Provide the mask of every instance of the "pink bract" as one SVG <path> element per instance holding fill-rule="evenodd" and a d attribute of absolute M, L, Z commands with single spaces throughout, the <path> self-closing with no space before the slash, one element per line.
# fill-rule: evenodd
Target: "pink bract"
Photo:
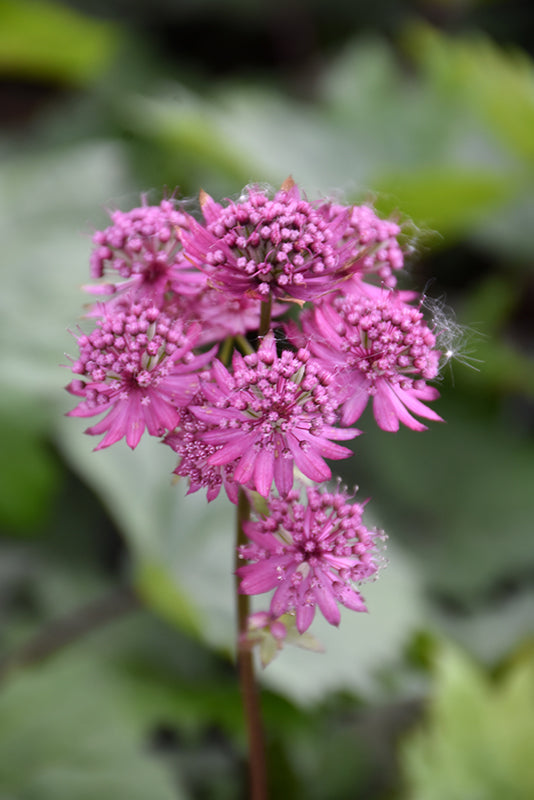
<path fill-rule="evenodd" d="M 385 538 L 381 531 L 367 529 L 362 522 L 363 504 L 350 503 L 345 492 L 322 492 L 313 486 L 306 489 L 306 503 L 300 502 L 298 492 L 294 490 L 285 498 L 269 497 L 267 515 L 258 520 L 244 523 L 244 530 L 250 542 L 240 548 L 240 556 L 250 562 L 237 570 L 237 575 L 241 578 L 240 593 L 255 595 L 275 590 L 270 605 L 270 613 L 275 619 L 286 613 L 295 613 L 297 628 L 300 634 L 307 630 L 313 621 L 317 606 L 330 624 L 338 625 L 340 621 L 339 604 L 356 611 L 367 611 L 364 601 L 354 586 L 376 575 L 379 565 L 378 542 Z"/>

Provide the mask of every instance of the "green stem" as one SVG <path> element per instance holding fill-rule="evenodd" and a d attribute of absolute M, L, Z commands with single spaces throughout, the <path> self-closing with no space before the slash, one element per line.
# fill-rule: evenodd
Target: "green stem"
<path fill-rule="evenodd" d="M 237 618 L 238 624 L 237 659 L 240 685 L 246 724 L 249 752 L 249 800 L 267 800 L 267 782 L 263 730 L 259 697 L 259 693 L 255 681 L 252 651 L 244 641 L 247 631 L 247 622 L 250 611 L 250 603 L 249 596 L 239 592 L 239 579 L 236 575 Z M 241 488 L 239 492 L 237 514 L 236 545 L 236 570 L 241 563 L 237 549 L 247 541 L 242 524 L 250 518 L 250 504 L 245 491 Z"/>
<path fill-rule="evenodd" d="M 235 341 L 239 348 L 244 355 L 248 355 L 254 353 L 255 351 L 251 344 L 247 340 L 242 334 L 235 335 Z"/>
<path fill-rule="evenodd" d="M 260 338 L 264 336 L 269 332 L 270 328 L 271 319 L 272 303 L 272 296 L 270 293 L 268 299 L 265 301 L 261 301 L 260 322 L 258 334 Z"/>
<path fill-rule="evenodd" d="M 221 362 L 225 365 L 229 363 L 232 350 L 234 342 L 233 336 L 228 336 L 224 341 L 219 352 L 218 357 Z"/>

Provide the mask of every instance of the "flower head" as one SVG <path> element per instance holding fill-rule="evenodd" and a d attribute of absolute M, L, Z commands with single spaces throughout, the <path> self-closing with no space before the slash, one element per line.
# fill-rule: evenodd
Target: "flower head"
<path fill-rule="evenodd" d="M 350 503 L 346 492 L 322 492 L 313 486 L 306 489 L 306 503 L 300 503 L 298 491 L 293 491 L 285 498 L 270 497 L 268 501 L 268 515 L 258 520 L 245 523 L 244 530 L 250 542 L 240 548 L 240 556 L 250 562 L 236 570 L 241 580 L 240 591 L 245 594 L 261 594 L 275 589 L 270 606 L 270 613 L 275 619 L 286 613 L 295 613 L 297 629 L 301 634 L 311 626 L 317 606 L 330 624 L 338 625 L 340 621 L 339 604 L 356 611 L 367 611 L 363 599 L 353 585 L 369 579 L 377 573 L 380 559 L 376 544 L 385 538 L 382 532 L 368 529 L 362 524 L 363 504 Z"/>
<path fill-rule="evenodd" d="M 357 205 L 349 207 L 326 201 L 318 209 L 329 223 L 339 220 L 344 224 L 344 232 L 341 243 L 352 266 L 352 271 L 356 277 L 372 273 L 377 275 L 383 285 L 389 288 L 396 287 L 396 278 L 394 273 L 404 267 L 404 254 L 398 239 L 402 229 L 395 221 L 381 219 L 369 205 Z"/>
<path fill-rule="evenodd" d="M 338 214 L 331 222 L 310 203 L 301 197 L 297 187 L 290 178 L 273 197 L 260 187 L 247 187 L 240 199 L 223 207 L 204 192 L 201 196 L 201 204 L 205 219 L 205 227 L 191 218 L 188 230 L 181 233 L 185 254 L 195 265 L 206 272 L 213 284 L 233 296 L 248 295 L 265 301 L 270 296 L 303 300 L 311 300 L 332 289 L 333 285 L 346 275 L 344 253 L 350 246 L 340 246 L 339 242 L 347 221 Z"/>
<path fill-rule="evenodd" d="M 205 276 L 191 269 L 191 264 L 184 258 L 179 233 L 187 225 L 188 215 L 176 209 L 171 200 L 163 200 L 158 206 L 143 205 L 128 212 L 116 211 L 109 213 L 113 224 L 102 231 L 98 231 L 93 235 L 94 248 L 90 258 L 91 277 L 97 279 L 114 273 L 121 280 L 85 286 L 86 290 L 95 295 L 114 295 L 129 291 L 137 301 L 149 296 L 152 302 L 161 305 L 165 292 L 172 289 L 181 293 L 194 294 L 205 284 Z"/>
<path fill-rule="evenodd" d="M 85 380 L 76 379 L 68 385 L 67 390 L 84 400 L 68 414 L 75 417 L 89 417 L 108 411 L 104 418 L 85 432 L 92 434 L 107 433 L 96 449 L 111 445 L 125 436 L 128 445 L 135 449 L 146 427 L 150 435 L 160 436 L 177 425 L 180 417 L 180 407 L 185 406 L 198 389 L 197 371 L 212 359 L 213 350 L 198 357 L 191 353 L 199 334 L 198 326 L 185 331 L 180 321 L 171 319 L 147 301 L 132 304 L 125 310 L 115 309 L 114 314 L 106 313 L 92 333 L 77 335 L 80 356 L 72 365 L 73 373 L 83 376 Z"/>
<path fill-rule="evenodd" d="M 350 450 L 329 440 L 354 438 L 359 431 L 333 428 L 339 403 L 331 375 L 318 365 L 305 349 L 296 353 L 286 350 L 278 357 L 273 333 L 265 337 L 257 353 L 244 357 L 234 352 L 232 374 L 216 359 L 211 370 L 211 379 L 203 378 L 202 389 L 207 402 L 201 406 L 190 405 L 191 412 L 210 427 L 200 438 L 211 445 L 223 445 L 207 459 L 210 465 L 222 465 L 238 460 L 234 475 L 236 481 L 267 496 L 274 480 L 279 493 L 285 494 L 292 488 L 294 464 L 311 480 L 322 481 L 331 478 L 331 472 L 323 458 L 339 459 L 352 455 Z"/>
<path fill-rule="evenodd" d="M 385 431 L 398 431 L 400 422 L 414 430 L 424 430 L 425 426 L 411 414 L 435 421 L 442 419 L 422 402 L 435 399 L 440 395 L 435 388 L 427 385 L 425 381 L 434 379 L 438 373 L 440 353 L 435 347 L 435 336 L 425 323 L 420 310 L 403 302 L 392 292 L 382 291 L 381 297 L 353 296 L 345 297 L 338 295 L 302 316 L 303 332 L 309 338 L 311 351 L 319 361 L 334 371 L 343 403 L 341 419 L 344 425 L 352 425 L 363 413 L 369 398 L 373 397 L 373 412 L 378 425 Z"/>

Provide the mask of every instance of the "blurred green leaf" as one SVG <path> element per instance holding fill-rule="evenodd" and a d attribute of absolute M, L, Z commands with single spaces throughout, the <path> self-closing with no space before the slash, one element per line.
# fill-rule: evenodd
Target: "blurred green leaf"
<path fill-rule="evenodd" d="M 446 645 L 438 654 L 434 692 L 425 724 L 405 741 L 402 750 L 402 762 L 407 785 L 406 800 L 499 800 L 530 800 L 534 795 L 534 767 L 532 757 L 532 744 L 534 737 L 534 664 L 531 651 L 511 666 L 498 682 L 491 681 L 478 666 L 472 663 L 458 650 Z"/>
<path fill-rule="evenodd" d="M 435 228 L 441 235 L 453 232 L 457 235 L 466 232 L 490 211 L 502 205 L 514 192 L 514 184 L 508 176 L 496 174 L 486 170 L 474 170 L 463 167 L 450 168 L 425 166 L 408 172 L 385 175 L 376 178 L 376 189 L 380 194 L 376 204 L 379 210 L 387 214 L 398 210 L 410 217 L 419 225 Z"/>
<path fill-rule="evenodd" d="M 170 478 L 174 463 L 174 453 L 154 440 L 144 438 L 134 453 L 120 443 L 104 451 L 91 452 L 91 443 L 74 420 L 64 419 L 58 427 L 57 437 L 62 451 L 71 465 L 95 490 L 124 534 L 141 577 L 148 562 L 153 575 L 161 574 L 173 589 L 165 598 L 164 617 L 182 626 L 184 609 L 178 605 L 173 615 L 172 605 L 183 593 L 195 610 L 194 623 L 206 643 L 233 654 L 235 629 L 233 583 L 233 560 L 235 507 L 222 497 L 208 505 L 203 492 L 187 496 L 184 482 L 172 487 Z M 397 659 L 408 638 L 423 622 L 425 610 L 418 577 L 409 561 L 396 549 L 392 549 L 389 566 L 378 583 L 363 587 L 370 614 L 345 613 L 339 629 L 333 628 L 318 616 L 312 632 L 326 646 L 326 654 L 318 654 L 289 647 L 262 673 L 265 683 L 285 695 L 304 704 L 319 701 L 330 691 L 379 692 L 378 672 Z M 160 597 L 145 593 L 146 600 L 158 612 Z M 185 604 L 185 623 L 191 631 L 189 606 Z M 257 598 L 259 607 L 265 607 L 268 598 Z"/>
<path fill-rule="evenodd" d="M 48 445 L 44 441 L 44 435 L 36 421 L 36 416 L 28 402 L 21 402 L 20 398 L 9 407 L 4 396 L 0 410 L 0 424 L 2 431 L 2 446 L 0 450 L 0 473 L 2 477 L 2 489 L 0 493 L 0 526 L 10 531 L 24 534 L 41 532 L 50 512 L 52 502 L 59 487 L 60 471 L 59 466 Z"/>
<path fill-rule="evenodd" d="M 79 660 L 68 657 L 58 659 L 13 678 L 3 687 L 0 696 L 0 796 L 28 800 L 93 800 L 97 797 L 131 800 L 177 800 L 186 796 L 147 750 L 143 738 L 130 717 L 119 684 L 104 668 L 85 658 Z"/>
<path fill-rule="evenodd" d="M 141 560 L 134 581 L 139 595 L 150 608 L 172 624 L 181 628 L 185 631 L 190 631 L 198 636 L 200 632 L 198 615 L 185 593 L 181 592 L 176 582 L 172 580 L 167 570 L 160 564 Z"/>
<path fill-rule="evenodd" d="M 444 36 L 428 26 L 416 25 L 407 32 L 406 40 L 410 53 L 430 77 L 438 91 L 458 94 L 470 108 L 476 110 L 495 132 L 518 156 L 534 163 L 534 69 L 534 65 L 526 53 L 516 50 L 500 48 L 488 39 L 479 35 L 456 39 Z"/>
<path fill-rule="evenodd" d="M 79 13 L 61 3 L 47 2 L 43 0 L 0 0 L 0 74 L 23 78 L 58 81 L 67 84 L 84 85 L 93 81 L 109 67 L 112 57 L 116 54 L 119 41 L 118 29 L 110 23 L 97 20 Z"/>
<path fill-rule="evenodd" d="M 19 155 L 6 151 L 0 174 L 0 235 L 3 242 L 5 262 L 9 265 L 0 298 L 0 337 L 5 345 L 0 352 L 0 367 L 12 392 L 24 395 L 30 408 L 42 418 L 56 417 L 61 412 L 62 388 L 69 380 L 67 370 L 59 365 L 69 363 L 65 353 L 74 351 L 74 340 L 70 332 L 80 319 L 87 298 L 79 289 L 88 276 L 87 265 L 93 230 L 106 219 L 102 208 L 114 198 L 130 190 L 124 155 L 119 146 L 110 142 L 99 141 L 59 150 L 51 149 Z M 126 205 L 139 203 L 138 193 L 123 200 Z"/>
<path fill-rule="evenodd" d="M 195 175 L 210 175 L 212 181 L 220 181 L 219 175 L 234 183 L 237 191 L 248 182 L 254 171 L 254 162 L 236 144 L 233 137 L 226 137 L 218 127 L 212 107 L 180 87 L 176 87 L 172 98 L 162 99 L 145 98 L 136 96 L 124 99 L 120 106 L 123 124 L 139 136 L 145 137 L 151 142 L 168 153 L 172 163 L 169 167 L 173 174 L 182 173 L 190 178 Z M 205 190 L 212 190 L 210 185 Z"/>
<path fill-rule="evenodd" d="M 497 582 L 514 580 L 532 568 L 534 557 L 531 541 L 532 527 L 532 487 L 534 483 L 534 463 L 532 442 L 495 418 L 483 393 L 468 398 L 450 390 L 434 406 L 447 422 L 434 425 L 423 434 L 401 429 L 395 436 L 374 429 L 358 440 L 358 463 L 365 466 L 365 472 L 354 463 L 354 474 L 348 478 L 349 467 L 339 466 L 346 480 L 352 481 L 359 476 L 373 498 L 389 534 L 407 546 L 420 568 L 420 576 L 430 590 L 469 605 L 486 598 Z M 368 428 L 375 423 L 369 418 Z"/>

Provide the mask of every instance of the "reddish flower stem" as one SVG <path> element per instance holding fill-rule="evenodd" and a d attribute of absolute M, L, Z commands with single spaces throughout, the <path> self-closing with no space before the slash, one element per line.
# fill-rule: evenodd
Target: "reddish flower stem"
<path fill-rule="evenodd" d="M 244 643 L 243 639 L 247 631 L 247 619 L 250 612 L 249 596 L 238 592 L 240 579 L 236 576 L 237 612 L 238 629 L 237 658 L 239 676 L 247 733 L 249 752 L 249 800 L 267 800 L 267 784 L 264 741 L 259 694 L 255 681 L 252 650 Z M 236 569 L 240 564 L 238 556 L 238 547 L 246 542 L 246 538 L 243 529 L 243 523 L 250 518 L 250 503 L 244 490 L 240 489 L 238 501 L 237 518 L 237 526 Z"/>
<path fill-rule="evenodd" d="M 239 678 L 246 724 L 249 752 L 249 800 L 268 800 L 264 737 L 259 694 L 255 679 L 252 650 L 243 642 L 247 632 L 247 622 L 250 611 L 250 597 L 239 592 L 240 579 L 236 575 L 237 621 L 237 659 Z M 244 490 L 240 489 L 238 499 L 235 559 L 236 569 L 240 566 L 239 547 L 248 541 L 242 525 L 250 518 L 250 502 Z M 259 338 L 265 336 L 270 330 L 272 299 L 271 297 L 266 301 L 261 303 Z"/>

